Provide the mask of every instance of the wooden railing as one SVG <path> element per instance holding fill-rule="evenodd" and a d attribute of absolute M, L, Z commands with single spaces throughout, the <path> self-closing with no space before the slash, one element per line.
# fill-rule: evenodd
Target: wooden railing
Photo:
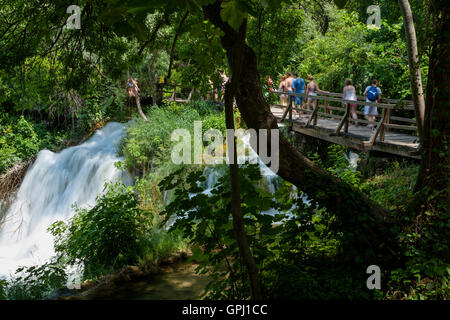
<path fill-rule="evenodd" d="M 412 131 L 415 135 L 417 132 L 416 120 L 413 118 L 407 118 L 392 115 L 393 111 L 404 110 L 414 110 L 413 102 L 409 100 L 381 99 L 381 102 L 366 102 L 364 96 L 357 96 L 357 101 L 343 99 L 343 94 L 328 92 L 314 96 L 313 110 L 309 110 L 304 108 L 298 108 L 293 105 L 295 97 L 304 97 L 303 106 L 306 106 L 305 93 L 298 94 L 276 91 L 271 92 L 278 95 L 288 95 L 288 106 L 274 105 L 286 109 L 283 114 L 281 121 L 284 121 L 289 115 L 290 129 L 293 125 L 292 111 L 295 110 L 299 113 L 309 113 L 310 117 L 306 124 L 306 128 L 312 125 L 317 126 L 318 118 L 320 117 L 340 120 L 335 131 L 336 136 L 344 133 L 348 133 L 350 121 L 356 124 L 370 124 L 376 126 L 368 143 L 369 146 L 373 145 L 379 135 L 380 141 L 384 141 L 385 137 L 386 131 L 391 129 Z M 381 114 L 377 115 L 377 122 L 373 122 L 363 119 L 354 119 L 351 117 L 350 104 L 366 106 L 374 106 L 381 110 Z M 342 106 L 331 106 L 328 102 L 338 102 Z M 358 116 L 364 116 L 364 112 L 356 111 Z M 327 112 L 319 112 L 322 107 Z M 320 104 L 322 100 L 324 104 Z"/>
<path fill-rule="evenodd" d="M 171 97 L 167 100 L 170 102 L 175 102 L 173 101 L 180 102 L 189 103 L 191 100 L 194 93 L 194 88 L 183 87 L 179 85 L 175 84 L 166 84 L 165 87 L 170 88 L 174 88 L 172 89 L 165 89 L 164 88 L 163 93 L 170 93 L 171 95 Z M 186 89 L 190 90 L 189 93 L 189 94 L 186 99 L 177 98 L 177 89 Z"/>

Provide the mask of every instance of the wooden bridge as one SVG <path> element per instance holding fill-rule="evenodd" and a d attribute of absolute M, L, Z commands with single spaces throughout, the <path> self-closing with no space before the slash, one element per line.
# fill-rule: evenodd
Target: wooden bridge
<path fill-rule="evenodd" d="M 357 96 L 358 101 L 344 100 L 342 93 L 325 93 L 314 97 L 315 101 L 312 105 L 312 110 L 305 109 L 306 101 L 300 109 L 293 105 L 296 96 L 305 98 L 305 94 L 298 94 L 275 91 L 274 94 L 288 94 L 288 106 L 276 105 L 271 106 L 272 113 L 278 118 L 279 122 L 286 123 L 290 130 L 306 135 L 368 153 L 372 151 L 377 151 L 412 158 L 421 159 L 418 151 L 419 145 L 419 139 L 417 132 L 416 120 L 414 118 L 414 109 L 412 101 L 404 100 L 382 99 L 380 103 L 366 102 L 365 97 Z M 352 119 L 350 112 L 350 104 L 376 106 L 380 112 L 375 123 L 364 119 L 364 112 L 357 111 L 358 119 Z M 409 113 L 413 116 L 408 118 L 397 114 L 402 110 L 410 111 L 401 114 Z M 374 125 L 373 129 L 367 125 Z"/>

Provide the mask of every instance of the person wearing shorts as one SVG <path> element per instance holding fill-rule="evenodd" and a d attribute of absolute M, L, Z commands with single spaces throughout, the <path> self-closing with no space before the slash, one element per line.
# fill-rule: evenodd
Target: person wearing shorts
<path fill-rule="evenodd" d="M 373 79 L 372 84 L 372 85 L 367 87 L 364 92 L 364 96 L 366 97 L 366 102 L 372 102 L 372 103 L 376 102 L 380 102 L 382 93 L 380 88 L 378 86 L 378 81 Z M 376 120 L 376 116 L 378 115 L 377 107 L 375 106 L 364 106 L 364 114 L 367 120 L 373 122 L 377 121 Z M 368 96 L 369 91 L 376 89 L 378 93 L 378 96 L 376 100 L 370 100 Z M 374 124 L 369 124 L 368 127 L 370 128 L 374 128 Z"/>
<path fill-rule="evenodd" d="M 294 79 L 292 85 L 292 89 L 294 93 L 300 94 L 304 94 L 305 92 L 305 83 L 304 79 L 300 78 L 299 78 L 297 73 L 294 73 Z M 295 96 L 295 103 L 296 107 L 300 107 L 303 105 L 304 97 Z M 302 113 L 299 113 L 299 117 L 301 114 Z"/>
<path fill-rule="evenodd" d="M 279 88 L 278 90 L 282 92 L 287 92 L 286 87 L 286 78 L 283 74 L 280 79 L 281 80 L 280 83 Z M 282 105 L 285 106 L 287 105 L 287 95 L 281 93 L 280 98 L 282 102 Z"/>
<path fill-rule="evenodd" d="M 350 79 L 346 79 L 345 81 L 345 85 L 343 89 L 343 98 L 344 100 L 357 101 L 356 90 L 354 86 L 352 84 L 352 80 Z M 351 114 L 353 119 L 357 120 L 358 119 L 357 112 L 357 104 L 353 103 L 349 104 Z M 356 121 L 356 125 L 358 124 Z"/>
<path fill-rule="evenodd" d="M 291 73 L 289 72 L 287 72 L 286 77 L 285 84 L 287 92 L 287 93 L 291 94 L 294 93 L 292 88 L 293 80 L 294 80 Z M 289 104 L 290 99 L 289 97 L 291 96 L 287 95 L 286 94 L 287 98 L 287 103 Z"/>
<path fill-rule="evenodd" d="M 322 90 L 321 90 L 318 85 L 314 82 L 314 78 L 310 73 L 308 76 L 308 80 L 309 80 L 308 84 L 306 87 L 307 104 L 307 108 L 309 111 L 313 102 L 315 107 L 317 100 L 315 97 L 319 94 L 317 93 L 325 94 L 330 92 Z"/>

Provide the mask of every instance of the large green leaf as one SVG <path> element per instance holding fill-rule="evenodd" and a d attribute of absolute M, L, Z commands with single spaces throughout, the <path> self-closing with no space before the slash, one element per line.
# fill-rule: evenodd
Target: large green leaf
<path fill-rule="evenodd" d="M 139 19 L 137 16 L 136 18 L 130 19 L 128 19 L 128 22 L 135 32 L 136 36 L 139 40 L 144 41 L 146 40 L 148 36 L 147 36 L 149 32 L 147 27 L 145 24 L 145 19 Z"/>
<path fill-rule="evenodd" d="M 238 30 L 241 25 L 242 25 L 243 21 L 246 16 L 246 14 L 241 11 L 238 7 L 237 1 L 232 0 L 230 1 L 226 1 L 222 3 L 220 15 L 223 21 L 227 22 L 233 29 Z"/>

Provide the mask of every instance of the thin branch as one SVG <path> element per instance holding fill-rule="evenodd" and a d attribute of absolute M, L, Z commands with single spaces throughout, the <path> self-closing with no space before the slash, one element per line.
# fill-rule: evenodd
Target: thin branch
<path fill-rule="evenodd" d="M 189 10 L 188 12 L 187 10 L 179 25 L 173 41 L 171 51 L 169 68 L 167 76 L 167 80 L 169 80 L 171 76 L 173 65 L 175 51 L 176 43 L 178 38 L 181 33 L 183 26 L 189 14 Z"/>
<path fill-rule="evenodd" d="M 138 55 L 141 55 L 143 51 L 150 43 L 154 42 L 157 36 L 159 29 L 165 24 L 169 24 L 168 16 L 166 13 L 160 20 L 155 27 L 150 37 L 141 47 L 138 53 Z"/>

